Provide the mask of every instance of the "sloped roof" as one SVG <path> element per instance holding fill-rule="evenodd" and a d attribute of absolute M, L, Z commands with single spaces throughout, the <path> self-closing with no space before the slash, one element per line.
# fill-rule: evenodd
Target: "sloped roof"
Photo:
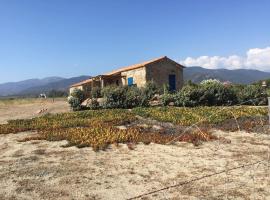
<path fill-rule="evenodd" d="M 79 86 L 92 82 L 92 78 L 85 80 L 74 84 L 69 87 L 75 87 Z"/>
<path fill-rule="evenodd" d="M 185 67 L 176 62 L 165 56 L 157 58 L 147 61 L 141 63 L 128 66 L 120 68 L 120 69 L 115 70 L 108 73 L 104 74 L 106 76 L 110 76 L 119 73 L 127 71 L 136 69 L 147 66 L 147 65 L 164 60 L 167 60 L 174 63 L 177 66 L 182 68 L 186 68 Z M 82 85 L 88 83 L 92 81 L 92 79 L 88 79 L 88 80 L 83 81 L 75 84 L 70 87 L 74 87 Z"/>

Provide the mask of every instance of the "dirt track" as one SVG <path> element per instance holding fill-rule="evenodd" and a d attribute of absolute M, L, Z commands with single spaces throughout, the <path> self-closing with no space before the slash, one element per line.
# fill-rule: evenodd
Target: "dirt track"
<path fill-rule="evenodd" d="M 143 199 L 226 199 L 270 199 L 270 173 L 269 156 L 270 140 L 269 136 L 243 133 L 233 133 L 229 134 L 217 132 L 231 140 L 231 144 L 219 144 L 215 142 L 206 143 L 196 148 L 191 144 L 186 143 L 170 146 L 151 144 L 147 146 L 142 144 L 135 147 L 135 150 L 129 150 L 126 145 L 112 146 L 108 151 L 95 152 L 90 148 L 79 149 L 75 147 L 63 148 L 65 141 L 59 142 L 38 141 L 18 142 L 17 140 L 35 133 L 25 133 L 4 135 L 0 135 L 0 199 L 127 199 L 140 194 L 158 189 L 184 181 L 245 164 L 262 160 L 266 160 L 259 164 L 214 176 L 179 187 L 160 192 L 144 197 Z"/>
<path fill-rule="evenodd" d="M 36 117 L 46 113 L 53 113 L 66 112 L 70 109 L 68 104 L 65 99 L 55 99 L 54 101 L 51 99 L 30 99 L 28 102 L 26 99 L 26 101 L 22 103 L 22 100 L 6 102 L 0 101 L 0 124 L 5 122 L 6 124 L 7 120 L 13 119 L 28 118 Z M 43 108 L 45 112 L 40 112 Z"/>
<path fill-rule="evenodd" d="M 0 199 L 101 199 L 126 199 L 172 185 L 239 166 L 262 161 L 257 164 L 206 178 L 177 187 L 145 196 L 139 199 L 270 199 L 270 135 L 262 134 L 251 134 L 243 132 L 227 133 L 216 131 L 215 134 L 229 139 L 231 143 L 217 141 L 205 143 L 197 147 L 187 143 L 180 143 L 168 146 L 153 144 L 148 145 L 138 144 L 134 150 L 129 150 L 127 145 L 111 146 L 107 151 L 94 152 L 91 148 L 61 147 L 66 141 L 57 142 L 39 141 L 17 142 L 19 140 L 36 133 L 27 132 L 16 134 L 0 135 Z M 2 122 L 14 117 L 29 117 L 33 115 L 26 115 L 29 110 L 29 105 L 19 106 L 18 111 L 14 110 L 5 111 L 5 116 L 1 113 Z M 52 112 L 63 111 L 68 107 L 59 107 L 66 102 L 59 102 L 50 107 Z M 39 105 L 30 107 L 35 111 L 40 109 Z M 13 113 L 23 113 L 18 115 Z"/>

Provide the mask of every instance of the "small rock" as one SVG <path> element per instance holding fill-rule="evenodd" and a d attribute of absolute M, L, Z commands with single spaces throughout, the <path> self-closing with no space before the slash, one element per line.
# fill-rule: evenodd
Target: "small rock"
<path fill-rule="evenodd" d="M 121 126 L 117 126 L 115 127 L 121 130 L 126 130 L 127 128 L 127 127 L 123 125 Z"/>
<path fill-rule="evenodd" d="M 145 128 L 149 128 L 149 125 L 147 124 L 138 124 L 137 127 Z"/>
<path fill-rule="evenodd" d="M 101 105 L 103 105 L 105 102 L 105 98 L 97 98 L 97 102 Z"/>
<path fill-rule="evenodd" d="M 161 99 L 160 95 L 156 94 L 155 94 L 151 100 L 152 101 L 159 101 Z"/>
<path fill-rule="evenodd" d="M 43 113 L 47 111 L 47 109 L 43 109 L 45 108 L 42 109 L 37 111 L 37 114 L 39 114 Z"/>
<path fill-rule="evenodd" d="M 162 130 L 164 128 L 158 125 L 153 125 L 152 128 L 156 130 Z"/>
<path fill-rule="evenodd" d="M 92 101 L 91 98 L 88 98 L 82 102 L 81 105 L 84 106 L 89 106 L 87 105 L 91 104 Z"/>
<path fill-rule="evenodd" d="M 172 106 L 176 105 L 173 103 L 175 102 L 171 102 L 167 105 Z"/>

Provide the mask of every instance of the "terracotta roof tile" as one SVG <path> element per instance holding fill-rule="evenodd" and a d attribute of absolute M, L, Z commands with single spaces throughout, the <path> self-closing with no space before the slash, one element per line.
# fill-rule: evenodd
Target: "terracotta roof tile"
<path fill-rule="evenodd" d="M 69 87 L 75 87 L 79 86 L 92 82 L 92 81 L 91 77 L 90 79 L 85 80 L 74 84 Z"/>

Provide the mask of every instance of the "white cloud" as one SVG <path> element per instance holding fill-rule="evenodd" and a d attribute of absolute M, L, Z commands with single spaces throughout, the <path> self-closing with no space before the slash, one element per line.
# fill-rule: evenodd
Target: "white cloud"
<path fill-rule="evenodd" d="M 188 57 L 184 60 L 183 60 L 179 62 L 185 66 L 200 66 L 205 68 L 214 69 L 220 68 L 235 69 L 243 68 L 250 69 L 250 68 L 255 69 L 266 71 L 270 71 L 270 47 L 267 47 L 262 49 L 258 48 L 249 49 L 246 53 L 246 56 L 244 56 L 232 55 L 227 57 L 217 56 L 201 56 L 196 58 Z"/>

